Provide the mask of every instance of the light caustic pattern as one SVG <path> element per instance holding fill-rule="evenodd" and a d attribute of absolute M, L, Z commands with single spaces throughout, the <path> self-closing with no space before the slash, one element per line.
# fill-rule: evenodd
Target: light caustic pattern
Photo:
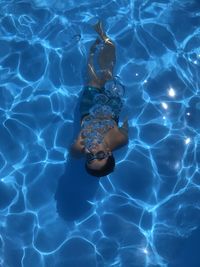
<path fill-rule="evenodd" d="M 80 1 L 5 1 L 0 4 L 0 151 L 0 266 L 5 267 L 31 266 L 64 267 L 102 267 L 138 267 L 147 266 L 192 267 L 199 266 L 199 262 L 195 236 L 199 237 L 200 201 L 200 178 L 199 173 L 200 151 L 200 97 L 199 93 L 200 47 L 199 27 L 200 23 L 200 5 L 198 1 L 191 0 L 139 1 Z M 85 80 L 85 69 L 89 48 L 96 36 L 91 26 L 94 17 L 99 17 L 103 22 L 108 34 L 116 42 L 117 54 L 117 62 L 115 73 L 126 87 L 125 102 L 120 121 L 128 115 L 130 127 L 130 140 L 129 145 L 115 152 L 116 168 L 114 173 L 99 180 L 85 173 L 82 160 L 69 159 L 69 148 L 74 136 L 74 123 L 76 106 Z"/>

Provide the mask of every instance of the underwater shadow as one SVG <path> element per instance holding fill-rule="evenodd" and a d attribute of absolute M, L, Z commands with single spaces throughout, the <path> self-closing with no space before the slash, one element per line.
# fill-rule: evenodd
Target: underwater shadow
<path fill-rule="evenodd" d="M 84 169 L 84 160 L 78 160 L 70 158 L 67 164 L 64 174 L 60 177 L 57 188 L 55 196 L 57 203 L 57 211 L 61 217 L 65 220 L 70 221 L 79 219 L 91 209 L 91 205 L 88 201 L 93 199 L 98 187 L 99 181 L 96 177 L 91 176 L 86 173 Z"/>
<path fill-rule="evenodd" d="M 59 179 L 55 195 L 56 203 L 57 201 L 57 212 L 63 219 L 67 221 L 71 221 L 76 220 L 87 214 L 93 206 L 88 202 L 92 200 L 98 188 L 99 183 L 99 179 L 88 174 L 87 173 L 84 166 L 85 162 L 85 158 L 78 159 L 74 158 L 69 155 L 67 161 L 65 170 L 63 174 Z M 73 136 L 71 144 L 75 138 L 80 130 L 80 118 L 79 109 L 80 97 L 75 110 L 75 118 L 73 128 L 74 129 Z"/>

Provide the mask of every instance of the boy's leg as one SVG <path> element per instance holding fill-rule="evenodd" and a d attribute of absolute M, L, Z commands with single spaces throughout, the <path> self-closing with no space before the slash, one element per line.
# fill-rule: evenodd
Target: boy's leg
<path fill-rule="evenodd" d="M 98 22 L 94 27 L 94 28 L 101 38 L 103 40 L 104 44 L 103 48 L 100 51 L 98 60 L 101 71 L 101 79 L 104 84 L 105 84 L 105 82 L 113 78 L 113 71 L 116 61 L 116 57 L 115 46 L 111 39 L 104 33 L 101 22 Z"/>
<path fill-rule="evenodd" d="M 95 71 L 94 62 L 94 58 L 96 47 L 100 42 L 100 40 L 98 37 L 92 45 L 90 49 L 90 52 L 88 62 L 87 68 L 89 80 L 88 83 L 88 85 L 93 86 L 99 88 L 103 87 L 101 85 L 101 79 L 100 79 Z"/>

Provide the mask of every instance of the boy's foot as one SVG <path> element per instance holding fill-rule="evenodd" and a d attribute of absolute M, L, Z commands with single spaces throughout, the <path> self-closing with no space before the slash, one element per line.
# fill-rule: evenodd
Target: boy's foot
<path fill-rule="evenodd" d="M 102 23 L 103 22 L 99 21 L 93 26 L 94 29 L 100 36 L 103 35 Z"/>
<path fill-rule="evenodd" d="M 103 30 L 102 22 L 100 21 L 98 21 L 93 27 L 94 29 L 99 35 L 104 42 L 106 44 L 113 45 L 113 44 L 109 37 L 107 37 Z"/>

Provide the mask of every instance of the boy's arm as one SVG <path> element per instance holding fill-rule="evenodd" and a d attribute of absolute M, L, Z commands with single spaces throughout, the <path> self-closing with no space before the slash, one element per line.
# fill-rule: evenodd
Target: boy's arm
<path fill-rule="evenodd" d="M 118 131 L 112 136 L 112 140 L 113 139 L 115 140 L 113 148 L 113 150 L 119 149 L 120 148 L 128 143 L 128 119 L 124 121 L 121 127 L 118 127 Z"/>
<path fill-rule="evenodd" d="M 70 153 L 73 157 L 80 158 L 83 156 L 84 146 L 84 142 L 82 136 L 81 138 L 81 134 L 80 133 L 78 137 L 75 141 L 70 148 Z"/>
<path fill-rule="evenodd" d="M 123 140 L 124 144 L 128 143 L 128 134 L 129 128 L 128 119 L 126 119 L 123 123 L 121 127 L 119 127 L 119 131 L 123 134 Z"/>

